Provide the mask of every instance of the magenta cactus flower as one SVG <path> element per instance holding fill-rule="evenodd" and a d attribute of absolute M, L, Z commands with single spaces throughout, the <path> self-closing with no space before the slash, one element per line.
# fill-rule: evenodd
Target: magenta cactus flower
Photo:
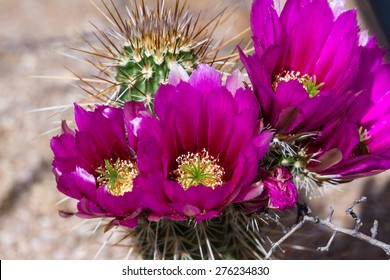
<path fill-rule="evenodd" d="M 241 57 L 260 101 L 261 112 L 266 122 L 272 124 L 280 134 L 297 133 L 317 130 L 332 118 L 339 116 L 354 97 L 352 92 L 348 90 L 356 79 L 360 54 L 358 29 L 355 10 L 345 11 L 336 17 L 327 0 L 304 1 L 296 0 L 288 0 L 284 8 L 280 13 L 273 5 L 273 0 L 258 0 L 253 2 L 251 17 L 251 24 L 255 49 L 255 54 L 248 57 L 242 54 Z"/>
<path fill-rule="evenodd" d="M 134 227 L 137 223 L 137 218 L 142 209 L 139 203 L 140 197 L 139 186 L 137 182 L 137 178 L 139 171 L 137 160 L 134 154 L 137 150 L 137 138 L 129 129 L 126 133 L 123 109 L 104 106 L 97 106 L 95 110 L 90 112 L 75 104 L 75 118 L 78 129 L 73 132 L 64 121 L 62 125 L 62 134 L 51 139 L 51 147 L 54 153 L 53 172 L 56 178 L 58 190 L 70 197 L 78 200 L 76 215 L 86 218 L 108 217 L 113 218 L 112 224 Z M 127 126 L 131 124 L 131 119 L 127 119 Z"/>
<path fill-rule="evenodd" d="M 254 184 L 259 162 L 265 155 L 273 133 L 263 131 L 258 119 L 258 105 L 255 97 L 249 89 L 244 89 L 237 72 L 227 79 L 226 85 L 222 85 L 221 74 L 207 65 L 199 65 L 198 69 L 189 77 L 180 67 L 174 65 L 169 79 L 170 84 L 161 86 L 156 94 L 155 105 L 156 118 L 138 112 L 137 134 L 140 140 L 137 160 L 148 164 L 154 173 L 142 179 L 143 189 L 148 190 L 143 202 L 153 213 L 148 217 L 179 219 L 194 218 L 198 221 L 218 216 L 229 203 L 245 201 L 258 196 L 262 192 L 262 187 Z M 170 210 L 163 206 L 169 204 Z"/>
<path fill-rule="evenodd" d="M 389 64 L 384 63 L 384 52 L 375 45 L 375 40 L 359 30 L 356 17 L 356 10 L 345 10 L 338 0 L 330 5 L 327 0 L 304 1 L 300 0 L 288 0 L 281 12 L 272 0 L 256 0 L 252 5 L 251 22 L 255 51 L 254 55 L 246 56 L 241 52 L 241 57 L 258 98 L 262 116 L 265 122 L 276 129 L 276 143 L 284 142 L 282 149 L 288 147 L 287 151 L 279 153 L 280 164 L 290 167 L 297 185 L 309 185 L 313 182 L 320 186 L 324 182 L 346 180 L 380 172 L 390 167 L 388 147 L 389 142 L 385 132 L 389 128 L 388 95 L 390 87 Z"/>
<path fill-rule="evenodd" d="M 263 180 L 264 190 L 261 196 L 264 199 L 268 199 L 267 207 L 271 209 L 281 210 L 285 210 L 294 207 L 298 200 L 298 193 L 296 188 L 293 182 L 291 173 L 289 172 L 287 168 L 282 168 L 278 167 L 273 170 L 267 174 Z"/>
<path fill-rule="evenodd" d="M 96 95 L 109 97 L 107 103 L 121 108 L 97 105 L 91 111 L 74 104 L 76 128 L 72 130 L 64 120 L 61 134 L 52 138 L 51 145 L 54 155 L 52 167 L 59 191 L 78 202 L 75 212 L 61 211 L 63 215 L 76 215 L 83 218 L 101 218 L 109 222 L 105 229 L 124 225 L 124 238 L 132 238 L 132 245 L 145 259 L 230 259 L 269 258 L 278 246 L 306 222 L 325 222 L 309 215 L 309 208 L 298 202 L 298 189 L 319 191 L 322 186 L 336 185 L 353 179 L 378 173 L 390 168 L 390 65 L 385 62 L 385 53 L 365 31 L 361 32 L 357 23 L 356 10 L 345 10 L 344 0 L 288 0 L 281 11 L 279 0 L 253 0 L 250 22 L 253 35 L 253 53 L 238 52 L 251 83 L 245 83 L 243 75 L 237 70 L 232 73 L 220 64 L 218 70 L 200 62 L 212 38 L 207 38 L 198 44 L 183 39 L 198 38 L 214 21 L 198 32 L 195 25 L 187 24 L 191 18 L 176 0 L 174 10 L 166 9 L 163 4 L 149 14 L 144 3 L 134 3 L 135 12 L 128 10 L 130 18 L 122 17 L 122 11 L 113 4 L 113 11 L 103 2 L 108 18 L 118 32 L 106 34 L 98 29 L 105 54 L 93 47 L 92 55 L 115 61 L 112 66 L 99 60 L 96 64 L 112 82 L 110 86 Z M 268 246 L 263 246 L 267 232 L 265 223 L 272 221 L 286 229 L 275 212 L 290 209 L 296 206 L 298 210 L 297 225 L 282 238 Z M 160 35 L 154 31 L 156 22 L 161 22 L 164 27 Z M 151 30 L 135 34 L 139 25 Z M 114 43 L 122 33 L 127 42 Z M 353 205 L 364 201 L 363 196 L 346 211 L 352 212 Z M 359 231 L 360 221 L 356 220 L 355 234 Z M 376 231 L 376 221 L 371 232 Z M 152 46 L 160 46 L 156 52 Z"/>
<path fill-rule="evenodd" d="M 320 170 L 320 172 L 331 174 L 338 174 L 343 178 L 350 179 L 375 174 L 390 168 L 390 136 L 388 132 L 390 128 L 390 64 L 384 62 L 384 51 L 377 47 L 374 38 L 370 38 L 365 46 L 361 46 L 361 54 L 359 64 L 360 68 L 358 74 L 357 82 L 353 86 L 356 93 L 356 97 L 353 102 L 346 111 L 345 118 L 334 123 L 332 127 L 324 131 L 322 135 L 315 141 L 314 146 L 320 147 L 325 151 L 332 149 L 336 149 L 340 151 L 339 159 L 334 165 L 317 167 L 314 163 L 313 168 Z"/>
<path fill-rule="evenodd" d="M 298 203 L 298 192 L 293 180 L 293 176 L 286 167 L 276 167 L 271 170 L 260 170 L 260 180 L 256 184 L 258 188 L 262 188 L 260 195 L 250 200 L 245 201 L 241 203 L 242 208 L 249 212 L 257 212 L 268 208 L 281 211 L 292 208 Z"/>

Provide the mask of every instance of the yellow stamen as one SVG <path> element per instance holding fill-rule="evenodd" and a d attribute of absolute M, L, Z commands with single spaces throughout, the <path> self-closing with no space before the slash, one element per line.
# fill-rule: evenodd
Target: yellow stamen
<path fill-rule="evenodd" d="M 283 72 L 276 76 L 276 78 L 274 82 L 273 83 L 273 88 L 275 91 L 280 82 L 288 82 L 294 80 L 299 81 L 301 84 L 302 82 L 302 81 L 305 77 L 309 77 L 310 79 L 310 76 L 306 74 L 304 75 L 300 75 L 302 74 L 298 71 L 283 71 Z"/>

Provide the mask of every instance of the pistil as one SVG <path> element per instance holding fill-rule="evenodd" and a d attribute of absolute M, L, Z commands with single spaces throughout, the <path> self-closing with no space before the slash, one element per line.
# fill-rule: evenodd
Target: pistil
<path fill-rule="evenodd" d="M 122 196 L 126 193 L 132 191 L 133 187 L 133 182 L 134 178 L 138 175 L 138 169 L 136 165 L 132 161 L 128 160 L 123 160 L 118 158 L 116 162 L 113 165 L 109 160 L 105 160 L 105 166 L 100 168 L 95 171 L 100 174 L 97 180 L 101 186 L 105 186 L 110 194 L 117 196 Z"/>
<path fill-rule="evenodd" d="M 223 184 L 224 168 L 218 164 L 218 159 L 208 154 L 207 150 L 202 150 L 202 152 L 194 153 L 188 153 L 177 158 L 178 168 L 174 172 L 177 176 L 177 181 L 180 183 L 184 190 L 186 190 L 193 186 L 203 185 L 210 188 L 214 189 L 218 186 Z"/>

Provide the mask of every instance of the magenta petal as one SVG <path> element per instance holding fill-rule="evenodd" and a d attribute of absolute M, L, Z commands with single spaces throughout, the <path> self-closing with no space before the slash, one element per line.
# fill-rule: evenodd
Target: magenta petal
<path fill-rule="evenodd" d="M 94 138 L 88 133 L 78 132 L 75 137 L 75 141 L 77 148 L 76 150 L 78 153 L 81 161 L 79 165 L 92 172 L 96 170 L 96 168 L 100 166 L 105 159 L 105 155 L 100 153 L 95 144 L 95 143 L 91 144 L 91 142 L 94 142 Z"/>
<path fill-rule="evenodd" d="M 254 87 L 258 89 L 259 88 L 263 86 L 270 88 L 272 87 L 270 76 L 265 65 L 261 59 L 260 56 L 256 55 L 257 54 L 253 55 L 246 56 L 243 51 L 239 48 L 240 58 L 241 60 L 244 65 L 250 79 Z"/>
<path fill-rule="evenodd" d="M 59 191 L 68 196 L 79 200 L 83 198 L 84 196 L 81 191 L 77 188 L 77 184 L 75 182 L 74 175 L 71 173 L 67 173 L 59 175 L 58 174 L 58 169 L 53 172 L 56 174 L 57 180 L 57 187 Z"/>
<path fill-rule="evenodd" d="M 373 105 L 377 102 L 382 99 L 383 95 L 390 91 L 389 85 L 390 67 L 388 63 L 384 65 L 383 60 L 385 55 L 384 51 L 377 46 L 375 42 L 375 38 L 370 38 L 370 39 L 365 47 L 360 47 L 361 53 L 358 64 L 359 64 L 357 76 L 352 86 L 352 89 L 355 94 L 355 99 L 352 106 L 349 107 L 348 112 L 348 117 L 351 122 L 358 122 Z M 379 107 L 372 110 L 378 112 Z"/>
<path fill-rule="evenodd" d="M 262 183 L 261 182 L 257 182 L 255 183 L 241 191 L 239 195 L 234 199 L 234 202 L 243 202 L 248 201 L 254 199 L 259 196 L 260 196 L 264 189 L 264 187 Z"/>
<path fill-rule="evenodd" d="M 107 213 L 103 210 L 95 203 L 85 198 L 83 198 L 78 202 L 77 206 L 78 210 L 77 216 L 79 216 L 85 218 L 86 218 L 107 217 Z"/>
<path fill-rule="evenodd" d="M 137 179 L 139 180 L 138 184 L 140 187 L 139 191 L 141 192 L 139 204 L 150 211 L 149 215 L 160 218 L 164 216 L 172 213 L 170 206 L 170 202 L 167 197 L 165 193 L 164 186 L 164 179 L 161 173 L 157 173 L 159 172 L 154 169 L 155 173 L 149 173 L 142 174 L 146 176 L 138 176 Z"/>
<path fill-rule="evenodd" d="M 252 142 L 254 139 L 256 131 L 256 126 L 257 122 L 255 122 L 253 116 L 251 119 L 251 113 L 248 109 L 248 111 L 243 111 L 234 118 L 233 126 L 234 130 L 232 130 L 231 136 L 228 142 L 223 144 L 225 144 L 223 152 L 220 153 L 226 163 L 225 167 L 236 169 L 239 158 L 243 155 L 247 148 L 250 149 L 252 146 Z M 257 154 L 253 154 L 249 159 L 257 158 Z M 268 144 L 264 146 L 268 148 Z M 251 131 L 253 133 L 247 133 Z M 247 159 L 245 157 L 245 162 Z M 242 177 L 241 175 L 238 176 Z M 250 176 L 247 177 L 251 178 Z"/>
<path fill-rule="evenodd" d="M 358 178 L 364 176 L 373 175 L 381 172 L 385 169 L 388 169 L 390 166 L 390 157 L 386 156 L 386 157 L 375 155 L 366 155 L 362 156 L 353 158 L 345 160 L 334 166 L 325 171 L 329 174 L 339 174 L 339 176 L 345 179 L 353 179 Z"/>
<path fill-rule="evenodd" d="M 304 120 L 300 123 L 299 127 L 300 131 L 307 131 L 316 130 L 320 128 L 324 129 L 333 123 L 329 120 L 340 118 L 345 113 L 345 108 L 349 106 L 354 99 L 353 95 L 349 93 L 346 93 L 342 96 L 334 96 L 331 92 L 328 96 L 326 93 L 328 93 L 324 91 L 320 94 L 313 98 L 308 99 L 299 105 L 300 110 L 304 112 Z M 330 107 L 333 110 L 329 110 Z"/>
<path fill-rule="evenodd" d="M 280 19 L 282 23 L 283 26 L 288 30 L 292 30 L 294 26 L 299 19 L 299 15 L 302 8 L 301 5 L 301 0 L 288 0 L 290 1 L 286 1 L 286 3 L 280 15 Z"/>
<path fill-rule="evenodd" d="M 120 225 L 130 228 L 135 228 L 137 225 L 138 221 L 138 217 L 134 218 L 127 218 L 123 220 L 119 220 L 117 221 L 119 225 Z"/>
<path fill-rule="evenodd" d="M 367 144 L 369 149 L 371 153 L 381 155 L 379 154 L 390 156 L 390 136 L 388 126 L 389 125 L 388 121 L 390 116 L 389 115 L 385 115 L 382 119 L 381 117 L 374 125 L 373 124 L 369 131 L 370 139 L 368 139 L 366 144 Z"/>
<path fill-rule="evenodd" d="M 94 176 L 90 174 L 86 171 L 80 167 L 76 167 L 75 170 L 68 173 L 60 174 L 57 175 L 58 189 L 65 194 L 73 198 L 80 199 L 83 197 L 94 200 L 96 196 L 95 194 L 96 184 Z"/>
<path fill-rule="evenodd" d="M 221 89 L 211 92 L 210 92 L 208 97 L 205 101 L 205 108 L 207 112 L 208 119 L 207 126 L 198 128 L 200 129 L 207 129 L 208 140 L 207 144 L 208 150 L 212 155 L 218 155 L 228 142 L 229 138 L 227 137 L 231 134 L 233 119 L 234 118 L 233 113 L 237 111 L 236 106 L 233 96 L 225 89 Z"/>
<path fill-rule="evenodd" d="M 278 130 L 280 134 L 287 134 L 292 132 L 304 119 L 304 115 L 302 111 L 299 108 L 295 107 L 289 107 L 287 108 L 282 110 L 276 123 L 275 126 Z"/>
<path fill-rule="evenodd" d="M 276 100 L 277 106 L 274 107 L 272 114 L 276 115 L 274 121 L 273 119 L 265 118 L 269 121 L 278 129 L 281 134 L 290 132 L 291 131 L 298 126 L 300 122 L 304 119 L 303 113 L 299 106 L 305 100 L 309 99 L 308 94 L 300 83 L 293 80 L 288 82 L 280 82 L 276 90 Z"/>
<path fill-rule="evenodd" d="M 106 188 L 103 186 L 97 190 L 97 201 L 100 206 L 109 213 L 113 213 L 113 216 L 120 217 L 130 215 L 139 208 L 140 195 L 139 191 L 135 190 L 128 192 L 121 196 L 115 196 L 109 193 Z M 134 186 L 133 189 L 137 189 L 137 186 Z"/>
<path fill-rule="evenodd" d="M 153 115 L 146 111 L 141 110 L 138 114 L 131 113 L 131 108 L 127 106 L 127 102 L 125 105 L 125 115 L 126 117 L 131 115 L 132 116 L 131 120 L 126 118 L 126 125 L 128 133 L 128 138 L 129 144 L 132 149 L 138 153 L 140 143 L 139 139 L 143 139 L 142 143 L 151 139 L 161 139 L 162 135 L 160 125 L 157 119 Z"/>
<path fill-rule="evenodd" d="M 58 157 L 77 157 L 78 155 L 75 142 L 75 136 L 67 133 L 61 134 L 63 135 L 53 137 L 50 142 L 51 149 L 52 149 L 54 154 Z"/>
<path fill-rule="evenodd" d="M 141 141 L 138 145 L 137 157 L 138 167 L 139 171 L 146 174 L 152 174 L 159 170 L 165 174 L 164 166 L 161 161 L 162 156 L 163 158 L 162 151 L 161 142 L 157 142 L 154 138 L 150 138 Z M 161 139 L 163 138 L 158 138 Z"/>
<path fill-rule="evenodd" d="M 169 124 L 173 127 L 176 127 L 178 135 L 180 139 L 181 143 L 180 147 L 186 151 L 194 151 L 198 145 L 198 136 L 200 131 L 208 129 L 201 122 L 201 116 L 205 113 L 203 107 L 203 96 L 199 93 L 195 93 L 194 90 L 187 84 L 181 84 L 177 86 L 180 93 L 177 97 L 177 104 L 187 104 L 187 106 L 177 106 L 176 114 L 181 118 L 175 118 L 175 123 Z M 194 92 L 192 95 L 187 93 L 192 90 Z"/>
<path fill-rule="evenodd" d="M 172 103 L 177 95 L 176 91 L 176 87 L 173 86 L 168 84 L 169 85 L 161 85 L 156 93 L 155 98 L 155 102 L 154 107 L 156 115 L 162 118 L 166 115 L 169 114 L 169 109 Z"/>
<path fill-rule="evenodd" d="M 220 212 L 218 211 L 211 211 L 204 214 L 203 214 L 197 217 L 196 221 L 199 223 L 205 220 L 210 219 L 216 217 L 220 215 Z"/>
<path fill-rule="evenodd" d="M 341 92 L 349 86 L 355 79 L 358 67 L 359 52 L 358 51 L 358 32 L 356 15 L 356 11 L 349 11 L 342 14 L 335 22 L 332 30 L 324 45 L 314 72 L 316 76 L 319 80 L 324 82 L 324 89 L 329 88 L 333 88 L 337 89 L 337 92 Z"/>
<path fill-rule="evenodd" d="M 259 105 L 257 101 L 255 96 L 251 90 L 247 89 L 239 89 L 235 92 L 234 97 L 235 101 L 238 106 L 237 111 L 237 113 L 240 113 L 245 110 L 246 114 L 251 114 L 253 119 L 256 119 L 259 114 Z"/>
<path fill-rule="evenodd" d="M 213 189 L 201 185 L 192 187 L 185 191 L 178 183 L 173 182 L 169 182 L 166 185 L 167 196 L 174 202 L 170 205 L 178 214 L 188 216 L 197 216 L 203 213 L 207 213 L 214 210 L 218 208 L 222 209 L 225 205 L 221 202 L 225 200 L 229 196 L 229 192 L 225 191 L 230 187 L 228 186 L 220 186 Z"/>
<path fill-rule="evenodd" d="M 261 60 L 264 65 L 266 71 L 271 74 L 277 66 L 280 58 L 283 52 L 283 48 L 281 46 L 277 45 L 273 45 L 266 49 L 261 57 Z M 258 52 L 256 49 L 256 53 L 258 56 Z M 272 77 L 268 77 L 269 80 Z"/>
<path fill-rule="evenodd" d="M 254 142 L 253 142 L 256 148 L 259 155 L 259 158 L 263 158 L 268 150 L 268 147 L 273 138 L 273 133 L 270 131 L 264 130 L 266 131 L 261 132 L 261 134 L 254 139 Z"/>
<path fill-rule="evenodd" d="M 86 171 L 81 168 L 77 167 L 75 171 L 76 172 L 71 173 L 74 179 L 75 187 L 86 197 L 92 200 L 95 200 L 96 196 L 96 181 L 94 176 L 90 174 Z"/>
<path fill-rule="evenodd" d="M 280 82 L 276 90 L 276 97 L 279 104 L 282 108 L 285 108 L 291 106 L 296 106 L 298 105 L 309 98 L 308 94 L 300 82 L 293 80 L 292 80 L 288 82 Z"/>
<path fill-rule="evenodd" d="M 217 210 L 222 211 L 222 209 L 226 206 L 227 206 L 228 197 L 231 196 L 233 190 L 235 186 L 234 186 L 232 182 L 229 182 L 224 184 L 221 186 L 217 186 L 214 190 L 209 187 L 200 186 L 198 187 L 204 188 L 204 196 L 202 197 L 206 198 L 203 203 L 204 203 L 204 208 L 208 210 L 207 212 L 214 210 Z"/>
<path fill-rule="evenodd" d="M 164 188 L 167 196 L 171 201 L 175 202 L 179 202 L 183 205 L 191 205 L 196 206 L 199 208 L 203 208 L 204 202 L 202 197 L 200 194 L 203 189 L 197 187 L 193 187 L 187 190 L 184 190 L 182 186 L 179 183 L 171 181 L 167 181 L 169 182 L 165 182 L 165 184 Z M 183 212 L 182 212 L 178 214 L 183 214 Z"/>
<path fill-rule="evenodd" d="M 201 210 L 198 208 L 194 206 L 177 202 L 173 202 L 171 206 L 176 212 L 188 217 L 195 217 L 201 214 Z"/>
<path fill-rule="evenodd" d="M 333 23 L 333 14 L 330 8 L 327 0 L 318 0 L 300 6 L 298 14 L 296 12 L 296 8 L 290 10 L 288 4 L 283 11 L 281 17 L 285 17 L 289 18 L 286 31 L 289 35 L 290 33 L 288 46 L 283 46 L 288 49 L 288 55 L 285 64 L 289 66 L 288 70 L 300 71 L 304 73 L 312 73 L 312 72 L 317 61 L 317 58 L 331 30 Z M 307 48 L 307 42 L 310 42 L 310 48 Z M 291 3 L 295 1 L 287 1 Z"/>
<path fill-rule="evenodd" d="M 91 133 L 95 137 L 96 141 L 95 144 L 98 145 L 98 150 L 103 152 L 101 153 L 105 155 L 105 158 L 109 158 L 109 152 L 107 148 L 110 147 L 111 153 L 115 154 L 118 157 L 124 157 L 128 155 L 128 151 L 126 142 L 124 121 L 123 118 L 123 110 L 119 108 L 114 108 L 99 106 L 92 112 L 86 111 L 76 104 L 75 105 L 75 118 L 79 131 Z"/>
<path fill-rule="evenodd" d="M 368 109 L 366 108 L 365 110 L 366 112 L 361 119 L 361 123 L 367 125 L 365 126 L 369 126 L 371 123 L 377 122 L 378 119 L 382 119 L 385 116 L 389 116 L 390 114 L 390 87 L 389 90 L 385 91 L 384 95 L 374 101 L 375 103 L 371 105 Z M 363 107 L 363 101 L 359 104 Z M 387 77 L 390 77 L 390 73 L 389 71 L 389 76 Z"/>
<path fill-rule="evenodd" d="M 250 16 L 252 31 L 258 41 L 262 50 L 266 50 L 270 46 L 279 44 L 281 33 L 281 28 L 279 22 L 278 16 L 276 11 L 273 7 L 273 0 L 255 0 L 252 5 L 251 18 Z"/>
<path fill-rule="evenodd" d="M 144 116 L 148 116 L 151 114 L 147 112 L 147 111 L 143 103 L 141 102 L 136 102 L 132 101 L 134 102 L 129 102 L 125 103 L 124 108 L 124 116 L 125 124 L 128 135 L 128 141 L 129 145 L 133 150 L 137 150 L 136 144 L 137 146 L 137 138 L 136 134 L 138 129 L 137 124 L 139 124 L 140 119 L 139 118 L 140 115 Z"/>
<path fill-rule="evenodd" d="M 170 66 L 170 71 L 168 79 L 169 84 L 176 86 L 177 85 L 181 82 L 180 81 L 188 82 L 189 78 L 188 74 L 187 73 L 181 65 L 175 62 L 172 62 Z"/>
<path fill-rule="evenodd" d="M 343 158 L 347 158 L 360 141 L 360 137 L 358 132 L 358 128 L 356 125 L 348 123 L 346 120 L 340 120 L 338 121 L 333 121 L 328 127 L 324 129 L 322 133 L 316 140 L 316 141 L 321 144 L 317 147 L 323 151 L 327 151 L 333 148 L 337 148 L 342 152 Z"/>
<path fill-rule="evenodd" d="M 170 153 L 178 157 L 184 150 L 193 151 L 195 147 L 200 146 L 200 143 L 207 141 L 207 123 L 201 122 L 201 118 L 203 107 L 203 93 L 193 87 L 187 83 L 182 82 L 175 88 L 168 86 L 160 89 L 156 95 L 155 107 L 157 116 L 161 119 L 161 123 L 163 127 L 169 127 L 171 131 L 166 133 L 165 137 L 168 143 L 173 143 L 169 147 Z M 186 106 L 182 106 L 181 104 L 186 104 Z"/>
<path fill-rule="evenodd" d="M 276 99 L 276 96 L 272 89 L 264 86 L 260 86 L 257 90 L 257 93 L 259 101 L 261 116 L 262 118 L 267 120 L 267 122 L 273 125 L 277 122 L 279 115 L 279 114 L 282 109 L 280 105 L 278 103 Z"/>
<path fill-rule="evenodd" d="M 196 70 L 194 71 L 189 79 L 189 83 L 195 88 L 205 93 L 209 92 L 222 86 L 222 79 L 220 73 L 216 70 L 209 66 L 205 64 L 200 64 Z"/>
<path fill-rule="evenodd" d="M 230 92 L 230 93 L 234 95 L 238 89 L 243 88 L 244 88 L 244 75 L 237 69 L 229 76 L 228 77 L 226 81 L 226 87 Z"/>

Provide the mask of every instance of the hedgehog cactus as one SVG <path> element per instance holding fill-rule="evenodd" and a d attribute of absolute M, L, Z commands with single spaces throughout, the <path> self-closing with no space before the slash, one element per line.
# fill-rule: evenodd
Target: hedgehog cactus
<path fill-rule="evenodd" d="M 210 49 L 212 33 L 222 18 L 224 12 L 220 13 L 204 25 L 200 25 L 199 16 L 193 17 L 185 3 L 181 4 L 176 0 L 173 8 L 168 8 L 164 1 L 157 1 L 155 9 L 149 9 L 144 2 L 132 1 L 126 15 L 121 14 L 117 6 L 110 7 L 103 1 L 107 13 L 102 13 L 114 27 L 106 33 L 95 26 L 98 32 L 94 34 L 99 41 L 100 47 L 88 41 L 93 51 L 81 50 L 84 52 L 98 58 L 98 62 L 88 59 L 99 71 L 98 79 L 100 83 L 109 84 L 104 90 L 99 90 L 84 79 L 80 78 L 95 92 L 88 92 L 105 103 L 116 106 L 121 106 L 128 101 L 142 101 L 148 109 L 153 112 L 154 95 L 161 84 L 166 84 L 172 62 L 179 64 L 190 74 L 197 66 L 199 62 L 206 63 L 213 63 L 221 46 Z"/>
<path fill-rule="evenodd" d="M 132 136 L 152 134 L 163 128 L 166 115 L 160 112 L 165 105 L 168 112 L 180 107 L 184 108 L 174 119 L 196 119 L 202 112 L 202 106 L 191 106 L 204 99 L 210 106 L 210 121 L 194 127 L 200 138 L 207 137 L 208 130 L 202 129 L 220 118 L 217 112 L 226 112 L 225 101 L 229 99 L 231 111 L 223 119 L 235 116 L 236 120 L 225 124 L 226 135 L 231 134 L 233 124 L 243 128 L 250 123 L 257 126 L 257 103 L 252 92 L 243 83 L 243 76 L 237 71 L 227 78 L 225 65 L 234 68 L 239 53 L 218 57 L 218 52 L 241 36 L 239 35 L 211 49 L 212 33 L 222 18 L 223 12 L 218 14 L 205 25 L 201 25 L 199 16 L 193 18 L 186 4 L 182 5 L 176 0 L 173 9 L 167 8 L 164 1 L 158 1 L 154 9 L 148 9 L 143 1 L 132 1 L 125 17 L 117 6 L 109 7 L 102 1 L 106 11 L 105 17 L 112 25 L 112 29 L 104 32 L 95 26 L 98 32 L 94 34 L 100 44 L 88 43 L 93 51 L 81 50 L 97 59 L 88 59 L 98 70 L 97 80 L 79 78 L 95 92 L 88 92 L 105 104 L 99 105 L 94 113 L 89 114 L 76 107 L 76 119 L 91 117 L 92 129 L 104 127 L 104 139 L 116 149 L 116 143 L 133 142 Z M 212 154 L 206 149 L 197 150 L 187 149 L 187 144 L 178 150 L 187 152 L 167 158 L 152 154 L 146 156 L 162 161 L 162 166 L 167 163 L 176 162 L 175 168 L 160 176 L 165 181 L 150 183 L 155 180 L 153 172 L 150 178 L 142 174 L 143 163 L 138 166 L 137 160 L 144 157 L 138 153 L 138 144 L 130 147 L 131 155 L 125 153 L 118 159 L 106 154 L 90 172 L 96 176 L 95 181 L 110 199 L 111 210 L 95 217 L 112 217 L 115 207 L 123 201 L 125 205 L 139 205 L 125 214 L 116 212 L 120 217 L 113 219 L 105 226 L 105 231 L 117 226 L 129 227 L 125 235 L 135 241 L 135 249 L 146 259 L 158 258 L 165 259 L 235 259 L 260 258 L 265 255 L 263 232 L 259 230 L 266 216 L 250 215 L 246 208 L 252 211 L 254 207 L 264 207 L 270 198 L 266 197 L 254 206 L 249 203 L 242 205 L 226 205 L 231 202 L 238 203 L 248 200 L 263 187 L 255 182 L 258 162 L 264 155 L 271 137 L 270 133 L 252 135 L 253 130 L 251 126 L 240 134 L 248 136 L 248 149 L 255 149 L 251 155 L 242 158 L 236 154 L 243 146 L 244 140 L 225 146 L 227 161 L 223 163 L 219 161 L 219 153 Z M 145 148 L 151 152 L 160 150 L 165 154 L 170 150 L 161 143 L 169 143 L 168 139 L 182 138 L 191 139 L 184 129 L 182 135 L 168 135 L 176 124 L 172 123 L 164 131 L 166 139 L 152 138 L 138 142 L 140 147 L 146 142 L 155 143 L 151 145 L 159 150 Z M 245 171 L 243 180 L 237 180 L 237 176 L 230 182 L 234 170 L 228 167 L 239 165 L 235 160 L 251 163 L 252 168 Z M 173 185 L 182 196 L 169 198 L 153 197 L 167 191 L 155 188 Z M 140 123 L 147 116 L 158 122 L 144 127 L 144 132 L 138 131 Z M 150 200 L 146 203 L 138 191 L 138 179 L 141 179 L 142 190 L 150 194 Z M 207 203 L 203 205 L 193 199 L 199 195 L 189 196 L 188 193 L 200 191 Z M 163 95 L 168 91 L 175 97 L 172 104 L 165 104 Z M 119 115 L 124 117 L 127 129 L 137 128 L 137 132 L 121 134 L 124 124 Z M 213 140 L 211 149 L 220 145 L 219 138 L 210 132 Z M 53 150 L 61 142 L 70 135 L 65 135 L 53 141 Z M 249 119 L 239 114 L 238 109 L 247 107 Z M 194 92 L 189 94 L 180 87 L 179 83 L 186 83 L 186 88 Z M 264 149 L 258 149 L 257 142 L 262 136 Z M 107 137 L 111 128 L 121 135 Z M 96 214 L 88 215 L 90 208 L 79 214 L 89 218 Z M 93 82 L 107 85 L 103 89 L 94 86 Z M 97 135 L 98 131 L 87 131 L 91 138 Z M 217 99 L 206 93 L 220 92 Z M 104 119 L 109 118 L 115 125 L 106 125 Z M 160 201 L 173 200 L 160 208 Z M 222 62 L 214 69 L 207 64 Z M 189 99 L 185 102 L 181 102 L 185 92 Z M 215 127 L 221 126 L 221 122 L 214 122 Z M 209 195 L 214 189 L 217 195 Z M 143 102 L 136 105 L 131 101 Z"/>
<path fill-rule="evenodd" d="M 133 101 L 138 101 L 143 102 L 150 111 L 153 111 L 153 102 L 155 93 L 161 84 L 166 84 L 170 70 L 170 66 L 172 62 L 178 63 L 190 73 L 195 69 L 200 59 L 199 55 L 197 54 L 199 46 L 194 48 L 189 45 L 179 45 L 183 43 L 181 37 L 177 35 L 176 41 L 169 44 L 162 44 L 156 48 L 152 44 L 149 46 L 145 45 L 141 45 L 143 38 L 133 38 L 133 41 L 124 47 L 123 57 L 122 59 L 123 63 L 116 66 L 117 74 L 115 78 L 116 82 L 120 85 L 116 100 L 121 102 Z M 157 41 L 157 38 L 153 38 Z"/>
<path fill-rule="evenodd" d="M 210 219 L 205 223 L 197 223 L 194 221 L 173 221 L 164 219 L 153 223 L 141 221 L 135 230 L 127 232 L 127 237 L 133 238 L 138 241 L 135 250 L 145 259 L 181 260 L 200 259 L 213 259 L 217 260 L 224 259 L 262 259 L 267 251 L 264 245 L 268 242 L 264 238 L 268 231 L 264 225 L 269 216 L 251 215 L 247 215 L 229 206 L 220 217 Z"/>

